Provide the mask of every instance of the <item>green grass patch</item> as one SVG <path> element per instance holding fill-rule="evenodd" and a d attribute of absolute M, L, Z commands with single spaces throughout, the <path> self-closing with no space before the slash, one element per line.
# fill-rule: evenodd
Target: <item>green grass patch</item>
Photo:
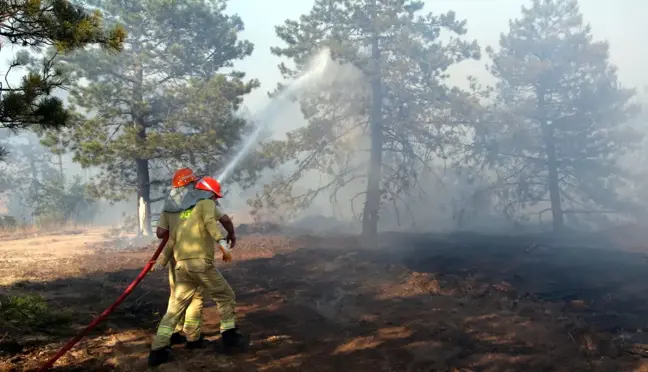
<path fill-rule="evenodd" d="M 7 327 L 23 331 L 38 330 L 50 332 L 69 324 L 71 320 L 69 314 L 51 309 L 43 297 L 36 295 L 22 295 L 18 296 L 0 297 L 0 326 Z"/>

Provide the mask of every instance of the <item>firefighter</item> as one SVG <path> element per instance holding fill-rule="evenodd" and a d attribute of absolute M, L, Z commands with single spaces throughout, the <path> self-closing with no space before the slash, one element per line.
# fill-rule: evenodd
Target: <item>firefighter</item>
<path fill-rule="evenodd" d="M 222 254 L 222 260 L 228 262 L 232 260 L 232 255 L 228 245 L 235 248 L 236 240 L 232 220 L 217 207 L 216 200 L 222 197 L 220 182 L 210 177 L 204 177 L 194 185 L 197 191 L 210 193 L 211 198 L 198 200 L 196 204 L 180 213 L 180 223 L 175 230 L 174 239 L 173 256 L 175 260 L 175 292 L 167 311 L 160 323 L 152 345 L 148 361 L 149 366 L 154 367 L 170 360 L 170 338 L 183 313 L 189 306 L 195 293 L 201 285 L 216 303 L 220 316 L 220 330 L 223 351 L 227 354 L 245 351 L 249 344 L 249 336 L 239 333 L 235 319 L 235 294 L 231 287 L 214 265 L 215 241 Z M 223 237 L 217 221 L 219 220 L 228 233 L 227 237 Z"/>
<path fill-rule="evenodd" d="M 195 183 L 198 179 L 190 168 L 182 168 L 175 172 L 172 182 L 172 190 L 160 215 L 159 223 L 156 232 L 157 237 L 161 239 L 168 235 L 173 235 L 180 221 L 180 207 L 185 197 L 194 187 Z M 182 313 L 177 325 L 170 339 L 170 345 L 186 343 L 186 348 L 193 349 L 202 347 L 204 338 L 201 333 L 202 314 L 203 304 L 203 288 L 201 287 L 195 293 L 186 311 Z M 169 278 L 170 294 L 168 305 L 170 307 L 175 291 L 175 262 L 172 256 L 174 242 L 173 237 L 169 236 L 169 240 L 152 271 L 161 269 L 169 263 Z M 186 336 L 181 335 L 182 330 Z"/>

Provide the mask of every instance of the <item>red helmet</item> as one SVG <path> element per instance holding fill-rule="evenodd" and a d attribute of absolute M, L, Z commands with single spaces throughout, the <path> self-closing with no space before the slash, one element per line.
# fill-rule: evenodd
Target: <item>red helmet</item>
<path fill-rule="evenodd" d="M 198 180 L 198 179 L 190 168 L 181 168 L 175 172 L 172 182 L 172 186 L 175 188 L 187 186 L 189 184 Z"/>
<path fill-rule="evenodd" d="M 195 188 L 201 190 L 213 192 L 218 198 L 222 198 L 221 190 L 221 186 L 219 182 L 215 179 L 211 177 L 204 177 L 196 184 Z"/>

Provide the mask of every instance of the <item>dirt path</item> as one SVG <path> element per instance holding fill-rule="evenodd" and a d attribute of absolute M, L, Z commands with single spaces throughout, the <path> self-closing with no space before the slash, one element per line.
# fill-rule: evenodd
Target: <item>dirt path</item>
<path fill-rule="evenodd" d="M 641 327 L 647 282 L 636 257 L 600 256 L 584 250 L 554 252 L 544 248 L 530 249 L 529 242 L 507 239 L 443 238 L 423 236 L 385 238 L 386 249 L 380 247 L 364 248 L 353 238 L 334 239 L 269 237 L 248 237 L 241 239 L 237 263 L 220 267 L 237 292 L 242 329 L 250 333 L 255 344 L 247 355 L 227 358 L 208 349 L 190 352 L 174 347 L 175 361 L 158 371 L 475 371 L 648 371 L 648 365 L 622 343 L 621 326 Z M 82 326 L 111 303 L 145 263 L 154 247 L 112 249 L 116 244 L 97 232 L 75 242 L 62 239 L 55 255 L 38 244 L 38 254 L 27 254 L 17 246 L 28 243 L 22 241 L 0 247 L 0 258 L 13 260 L 11 267 L 0 265 L 1 295 L 37 293 L 47 298 L 51 307 L 71 313 L 72 323 L 57 332 L 24 334 L 5 329 L 5 338 L 13 338 L 23 350 L 0 353 L 0 371 L 30 371 L 36 368 Z M 145 371 L 150 339 L 165 307 L 169 290 L 165 273 L 152 273 L 111 318 L 56 365 L 58 371 Z M 205 309 L 205 331 L 208 339 L 217 340 L 218 316 L 214 306 Z"/>

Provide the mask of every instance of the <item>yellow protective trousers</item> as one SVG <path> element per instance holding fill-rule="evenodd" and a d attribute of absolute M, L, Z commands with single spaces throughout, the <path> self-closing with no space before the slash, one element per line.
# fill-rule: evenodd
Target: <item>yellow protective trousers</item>
<path fill-rule="evenodd" d="M 183 314 L 189 307 L 193 300 L 194 295 L 203 287 L 205 292 L 216 302 L 220 317 L 220 333 L 235 328 L 235 295 L 233 290 L 225 279 L 212 263 L 202 259 L 190 259 L 177 262 L 175 266 L 175 289 L 167 310 L 158 327 L 156 335 L 152 344 L 152 350 L 160 349 L 170 345 L 170 339 Z"/>
<path fill-rule="evenodd" d="M 204 305 L 203 288 L 201 285 L 192 297 L 188 307 L 181 315 L 179 320 L 174 330 L 174 333 L 184 331 L 187 341 L 196 341 L 200 338 L 202 323 L 202 310 Z M 175 262 L 169 262 L 169 277 L 170 293 L 167 310 L 167 313 L 172 305 L 172 301 L 175 296 L 176 278 Z"/>

